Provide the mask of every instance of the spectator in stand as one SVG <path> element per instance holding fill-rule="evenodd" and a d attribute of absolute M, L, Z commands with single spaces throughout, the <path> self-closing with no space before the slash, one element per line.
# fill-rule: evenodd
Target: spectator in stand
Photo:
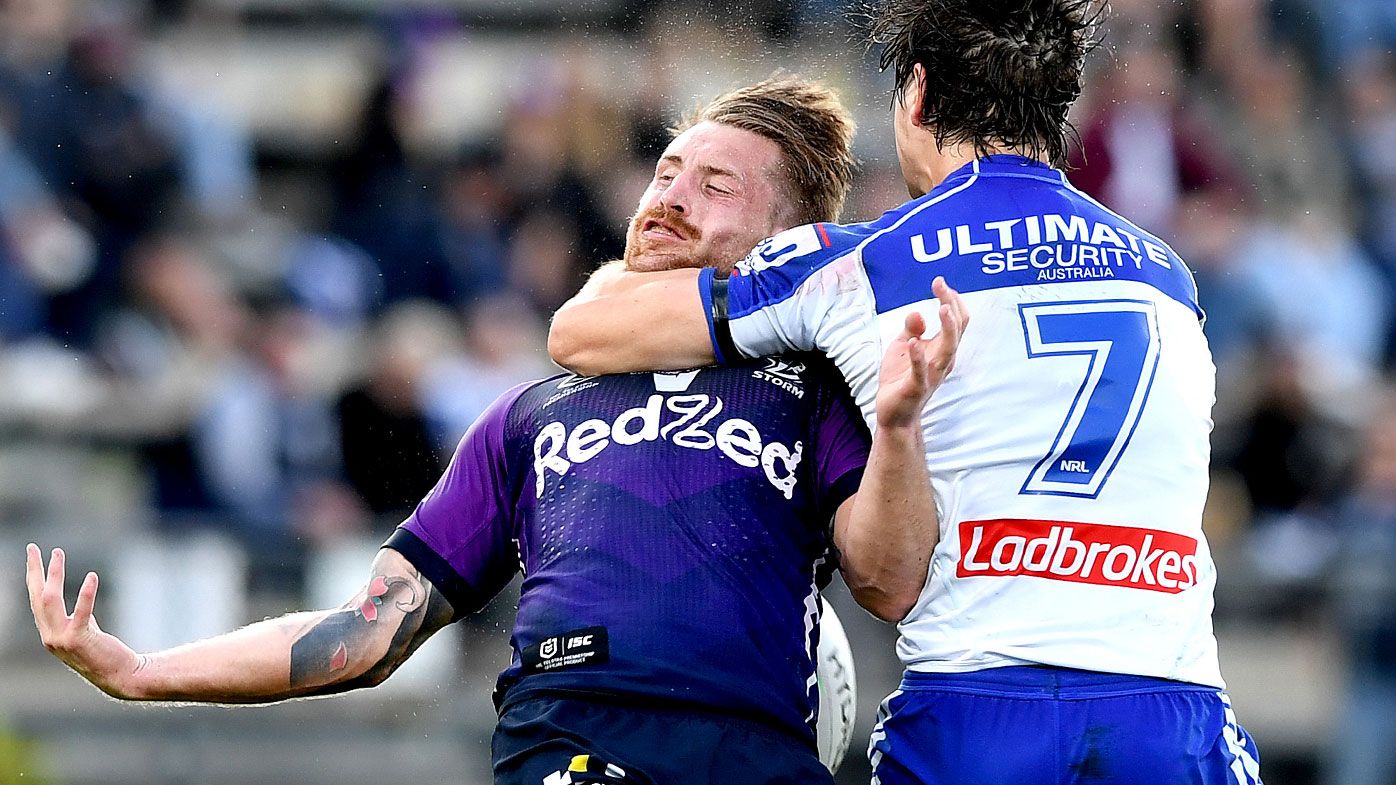
<path fill-rule="evenodd" d="M 1281 346 L 1272 346 L 1266 350 L 1255 407 L 1243 427 L 1242 441 L 1238 453 L 1219 456 L 1238 472 L 1247 490 L 1260 527 L 1298 515 L 1309 523 L 1321 517 L 1321 508 L 1333 499 L 1342 479 L 1346 454 L 1344 442 L 1348 434 L 1317 405 L 1304 382 L 1305 366 Z"/>
<path fill-rule="evenodd" d="M 100 347 L 102 358 L 119 373 L 125 408 L 145 408 L 143 422 L 129 434 L 142 444 L 141 452 L 149 471 L 162 525 L 170 529 L 211 526 L 245 532 L 244 541 L 256 541 L 252 532 L 274 527 L 276 443 L 269 379 L 249 354 L 251 312 L 225 276 L 188 239 L 158 235 L 145 240 L 134 249 L 128 264 L 129 285 L 140 307 L 126 309 L 115 318 Z"/>
<path fill-rule="evenodd" d="M 453 317 L 436 306 L 418 301 L 398 304 L 383 314 L 373 337 L 367 379 L 341 397 L 337 405 L 345 477 L 371 511 L 389 529 L 398 523 L 434 484 L 446 466 L 441 447 L 432 438 L 430 425 L 422 406 L 423 377 L 434 364 L 454 349 L 459 329 Z"/>
<path fill-rule="evenodd" d="M 1191 265 L 1199 296 L 1199 304 L 1207 316 L 1203 326 L 1217 371 L 1217 392 L 1213 415 L 1215 426 L 1212 436 L 1214 457 L 1234 455 L 1238 448 L 1237 440 L 1244 436 L 1258 392 L 1257 367 L 1270 361 L 1265 352 L 1271 326 L 1265 301 L 1242 273 L 1240 251 L 1254 214 L 1234 193 L 1215 189 L 1205 189 L 1181 199 L 1177 213 L 1175 249 Z"/>
<path fill-rule="evenodd" d="M 47 314 L 44 300 L 49 293 L 66 291 L 79 284 L 90 275 L 98 253 L 92 237 L 64 212 L 40 174 L 8 135 L 0 115 L 0 258 L 0 336 L 8 334 L 13 337 L 35 333 L 44 326 Z"/>
<path fill-rule="evenodd" d="M 1164 237 L 1174 237 L 1179 200 L 1204 189 L 1233 189 L 1234 179 L 1221 159 L 1219 137 L 1214 131 L 1190 115 L 1182 103 L 1180 72 L 1176 54 L 1166 43 L 1151 37 L 1119 46 L 1121 61 L 1118 68 L 1108 73 L 1103 89 L 1095 98 L 1096 112 L 1082 125 L 1082 146 L 1073 150 L 1071 180 L 1077 186 L 1141 226 L 1155 227 Z"/>
<path fill-rule="evenodd" d="M 446 173 L 435 217 L 436 242 L 451 280 L 452 300 L 457 303 L 467 303 L 477 298 L 486 297 L 506 287 L 507 271 L 501 261 L 507 257 L 508 239 L 509 188 L 501 172 L 500 152 L 492 143 L 463 150 L 456 165 Z"/>
<path fill-rule="evenodd" d="M 1219 372 L 1234 364 L 1242 364 L 1266 337 L 1265 302 L 1240 272 L 1240 249 L 1254 215 L 1234 193 L 1215 189 L 1205 189 L 1180 199 L 1177 211 L 1175 248 L 1191 265 L 1197 285 L 1200 304 L 1207 316 L 1203 327 Z M 1225 387 L 1223 380 L 1219 378 L 1219 386 Z"/>
<path fill-rule="evenodd" d="M 368 530 L 369 512 L 357 493 L 344 481 L 340 450 L 340 425 L 334 405 L 349 359 L 343 355 L 358 348 L 353 343 L 347 346 L 336 326 L 321 315 L 301 305 L 284 303 L 273 306 L 257 320 L 255 341 L 258 360 L 266 372 L 276 419 L 278 491 L 286 533 L 297 535 L 298 543 L 324 544 Z M 272 537 L 276 547 L 284 547 L 281 554 L 270 553 L 271 547 L 262 549 L 261 554 L 284 562 L 295 562 L 294 554 L 285 553 L 285 537 Z"/>
<path fill-rule="evenodd" d="M 1253 225 L 1238 251 L 1238 271 L 1263 304 L 1266 330 L 1309 364 L 1306 375 L 1314 376 L 1340 388 L 1365 381 L 1378 369 L 1383 355 L 1391 306 L 1388 293 L 1376 268 L 1353 238 L 1343 216 L 1333 211 L 1331 202 L 1298 203 L 1285 213 L 1278 213 Z M 1325 314 L 1321 320 L 1312 319 L 1314 313 Z"/>
<path fill-rule="evenodd" d="M 1346 98 L 1347 124 L 1347 152 L 1358 193 L 1361 197 L 1360 234 L 1364 248 L 1377 262 L 1386 278 L 1389 292 L 1396 293 L 1396 55 L 1371 51 L 1351 60 L 1343 82 Z M 1396 356 L 1396 341 L 1388 338 L 1387 359 Z"/>
<path fill-rule="evenodd" d="M 1389 785 L 1396 777 L 1396 393 L 1389 390 L 1375 417 L 1365 429 L 1365 446 L 1355 486 L 1337 506 L 1342 543 L 1335 584 L 1336 617 L 1341 623 L 1351 667 L 1345 706 L 1331 746 L 1325 781 L 1333 785 Z"/>
<path fill-rule="evenodd" d="M 1326 65 L 1331 70 L 1338 70 L 1353 52 L 1368 49 L 1390 49 L 1396 42 L 1396 5 L 1388 0 L 1305 0 L 1317 17 L 1311 29 L 1316 36 Z"/>
<path fill-rule="evenodd" d="M 51 93 L 33 96 L 23 111 L 38 122 L 37 135 L 22 141 L 48 183 L 64 184 L 60 199 L 71 199 L 96 240 L 97 262 L 86 279 L 72 289 L 52 298 L 48 307 L 52 331 L 85 346 L 92 340 L 98 317 L 116 306 L 123 258 L 141 236 L 156 228 L 174 200 L 182 195 L 176 141 L 153 121 L 152 109 L 135 76 L 132 20 L 121 17 L 94 20 L 72 41 L 62 70 L 56 74 Z"/>
<path fill-rule="evenodd" d="M 543 323 L 523 299 L 513 294 L 498 294 L 472 303 L 465 311 L 465 351 L 445 357 L 430 368 L 423 381 L 424 406 L 438 444 L 456 445 L 466 431 L 494 400 L 509 389 L 523 382 L 548 376 L 555 372 L 544 350 L 546 335 Z"/>
<path fill-rule="evenodd" d="M 529 215 L 545 209 L 565 216 L 575 229 L 578 269 L 589 269 L 621 255 L 623 244 L 617 225 L 607 219 L 596 185 L 578 165 L 571 141 L 578 116 L 575 110 L 576 99 L 570 99 L 565 64 L 544 62 L 512 98 L 501 129 L 503 178 L 511 187 L 511 226 L 516 228 L 523 224 Z M 617 132 L 617 141 L 623 142 L 622 132 Z M 589 117 L 589 112 L 580 112 L 582 118 Z"/>
<path fill-rule="evenodd" d="M 401 126 L 403 111 L 392 75 L 382 74 L 370 93 L 349 148 L 335 166 L 333 180 L 335 212 L 330 229 L 368 252 L 376 264 L 387 304 L 407 299 L 425 298 L 448 302 L 452 288 L 447 271 L 434 247 L 425 177 L 414 165 L 408 154 Z"/>
<path fill-rule="evenodd" d="M 1312 95 L 1303 64 L 1292 50 L 1271 46 L 1264 55 L 1254 54 L 1239 71 L 1229 75 L 1231 89 L 1236 93 L 1229 121 L 1233 150 L 1247 171 L 1254 190 L 1253 195 L 1264 217 L 1284 223 L 1297 211 L 1321 204 L 1330 218 L 1344 219 L 1349 208 L 1349 193 L 1340 142 L 1326 120 L 1327 113 L 1322 110 L 1324 97 Z"/>
<path fill-rule="evenodd" d="M 1268 0 L 1201 0 L 1192 4 L 1197 19 L 1196 26 L 1200 36 L 1200 61 L 1204 74 L 1215 79 L 1221 89 L 1214 99 L 1224 102 L 1232 97 L 1227 91 L 1234 92 L 1234 82 L 1260 57 L 1267 56 L 1274 43 L 1268 29 Z"/>
<path fill-rule="evenodd" d="M 584 269 L 580 247 L 585 242 L 578 227 L 566 214 L 545 208 L 527 212 L 516 226 L 506 262 L 510 287 L 530 304 L 538 314 L 550 314 L 573 294 L 582 283 Z"/>

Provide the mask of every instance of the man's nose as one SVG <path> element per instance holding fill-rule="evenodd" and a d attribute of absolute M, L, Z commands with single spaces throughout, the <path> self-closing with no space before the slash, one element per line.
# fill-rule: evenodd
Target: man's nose
<path fill-rule="evenodd" d="M 679 174 L 661 194 L 659 201 L 665 208 L 681 215 L 688 215 L 691 210 L 692 187 L 690 183 L 690 179 L 683 174 Z"/>

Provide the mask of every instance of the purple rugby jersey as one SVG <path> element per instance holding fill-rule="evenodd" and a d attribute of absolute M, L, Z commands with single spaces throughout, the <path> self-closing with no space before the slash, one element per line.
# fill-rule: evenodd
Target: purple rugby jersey
<path fill-rule="evenodd" d="M 831 515 L 857 488 L 869 449 L 869 435 L 841 377 L 823 356 L 799 354 L 677 373 L 646 373 L 591 378 L 563 376 L 524 385 L 502 395 L 467 433 L 442 479 L 386 543 L 406 556 L 449 599 L 459 616 L 480 609 L 521 569 L 525 575 L 513 636 L 513 664 L 500 675 L 497 697 L 504 708 L 528 696 L 585 694 L 690 706 L 758 719 L 812 740 L 818 593 L 832 574 Z"/>

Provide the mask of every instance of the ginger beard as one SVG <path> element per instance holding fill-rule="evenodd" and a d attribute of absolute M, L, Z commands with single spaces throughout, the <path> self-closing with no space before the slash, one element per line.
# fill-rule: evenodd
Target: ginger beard
<path fill-rule="evenodd" d="M 681 215 L 659 204 L 634 215 L 628 228 L 623 259 L 628 271 L 649 272 L 673 269 L 716 266 L 718 261 L 702 258 L 702 232 L 690 223 Z M 662 222 L 680 234 L 681 238 L 649 238 L 644 235 L 645 224 L 652 222 Z"/>
<path fill-rule="evenodd" d="M 656 163 L 655 176 L 642 196 L 628 228 L 624 261 L 629 271 L 648 272 L 687 268 L 713 267 L 726 274 L 763 239 L 791 226 L 795 211 L 784 208 L 791 200 L 783 169 L 783 152 L 777 143 L 754 132 L 706 120 L 677 135 Z"/>
<path fill-rule="evenodd" d="M 726 275 L 764 239 L 789 227 L 772 221 L 742 226 L 740 230 L 721 228 L 705 233 L 679 213 L 658 204 L 630 218 L 630 227 L 625 234 L 625 270 L 644 273 L 691 268 L 716 267 L 719 274 Z M 663 223 L 665 228 L 653 227 L 654 223 Z M 652 225 L 647 235 L 646 225 Z"/>

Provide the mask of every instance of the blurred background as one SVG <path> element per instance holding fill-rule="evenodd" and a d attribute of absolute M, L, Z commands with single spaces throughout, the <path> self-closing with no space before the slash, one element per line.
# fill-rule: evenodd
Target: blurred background
<path fill-rule="evenodd" d="M 21 590 L 23 542 L 69 548 L 73 586 L 89 568 L 104 575 L 97 618 L 141 649 L 169 645 L 298 608 L 337 606 L 360 586 L 376 545 L 434 482 L 457 439 L 498 392 L 553 370 L 542 349 L 545 319 L 598 263 L 619 256 L 626 224 L 678 113 L 699 101 L 782 68 L 831 82 L 859 115 L 862 170 L 844 220 L 868 220 L 905 199 L 889 128 L 890 82 L 849 38 L 842 0 L 699 0 L 681 5 L 640 0 L 130 0 L 0 0 L 0 586 L 0 783 L 489 783 L 490 684 L 507 659 L 514 591 L 441 635 L 380 690 L 338 698 L 257 709 L 127 707 L 106 700 L 41 650 Z M 1238 715 L 1259 742 L 1269 785 L 1390 785 L 1396 781 L 1396 394 L 1391 386 L 1396 255 L 1396 4 L 1388 0 L 1115 0 L 1107 47 L 1096 53 L 1075 118 L 1081 140 L 1071 177 L 1078 186 L 1169 240 L 1196 270 L 1219 376 L 1213 486 L 1205 525 L 1221 570 L 1215 626 Z M 857 610 L 838 585 L 828 592 L 849 627 L 860 676 L 860 728 L 840 782 L 867 783 L 862 753 L 877 702 L 897 681 L 892 630 Z"/>

